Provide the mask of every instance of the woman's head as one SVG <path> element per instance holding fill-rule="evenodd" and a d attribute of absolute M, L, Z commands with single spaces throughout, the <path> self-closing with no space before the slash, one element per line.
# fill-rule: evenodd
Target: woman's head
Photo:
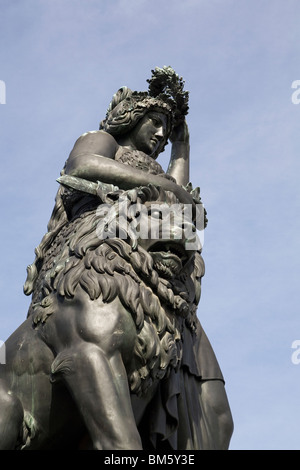
<path fill-rule="evenodd" d="M 131 134 L 136 135 L 136 129 L 140 127 L 143 120 L 149 116 L 151 118 L 157 117 L 162 121 L 164 130 L 162 138 L 158 137 L 159 144 L 154 154 L 155 157 L 163 151 L 173 127 L 174 117 L 174 110 L 170 103 L 157 97 L 152 97 L 146 92 L 132 92 L 128 87 L 121 87 L 113 97 L 108 109 L 106 117 L 100 124 L 100 128 L 114 136 L 119 137 Z"/>
<path fill-rule="evenodd" d="M 161 142 L 159 147 L 153 156 L 155 157 L 163 151 L 174 125 L 176 125 L 183 120 L 188 111 L 188 92 L 184 90 L 184 82 L 169 65 L 162 68 L 156 67 L 152 72 L 151 78 L 147 81 L 149 85 L 147 92 L 134 92 L 125 86 L 119 89 L 114 95 L 107 111 L 106 118 L 100 124 L 100 129 L 104 130 L 117 138 L 125 135 L 131 132 L 142 118 L 149 112 L 156 112 L 164 115 L 166 120 L 165 131 L 165 135 Z"/>

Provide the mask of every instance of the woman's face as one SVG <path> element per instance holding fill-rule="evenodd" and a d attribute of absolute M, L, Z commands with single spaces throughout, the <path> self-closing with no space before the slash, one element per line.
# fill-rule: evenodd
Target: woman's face
<path fill-rule="evenodd" d="M 132 146 L 136 149 L 142 151 L 150 156 L 152 156 L 158 149 L 162 142 L 167 139 L 167 116 L 162 113 L 154 111 L 149 111 L 137 124 L 130 134 L 130 138 Z"/>

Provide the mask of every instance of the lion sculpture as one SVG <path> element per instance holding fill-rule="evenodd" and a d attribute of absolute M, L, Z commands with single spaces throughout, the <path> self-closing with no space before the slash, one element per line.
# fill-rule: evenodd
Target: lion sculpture
<path fill-rule="evenodd" d="M 199 249 L 186 250 L 189 238 L 197 236 L 193 222 L 186 222 L 183 230 L 182 211 L 173 214 L 171 229 L 161 237 L 163 222 L 159 213 L 159 207 L 178 203 L 173 194 L 150 185 L 127 191 L 97 185 L 97 196 L 83 197 L 73 216 L 56 231 L 43 258 L 34 287 L 27 319 L 6 341 L 6 364 L 0 366 L 0 423 L 5 432 L 0 433 L 0 449 L 128 449 L 201 448 L 197 435 L 203 434 L 205 418 L 199 404 L 194 414 L 186 412 L 187 406 L 176 402 L 180 388 L 185 387 L 185 402 L 189 402 L 189 393 L 195 393 L 200 401 L 201 373 L 199 363 L 203 354 L 207 356 L 209 344 L 196 315 L 200 294 L 204 265 Z M 140 238 L 141 228 L 150 227 L 154 218 L 161 236 Z M 185 423 L 178 439 L 178 425 L 190 420 L 190 424 Z"/>

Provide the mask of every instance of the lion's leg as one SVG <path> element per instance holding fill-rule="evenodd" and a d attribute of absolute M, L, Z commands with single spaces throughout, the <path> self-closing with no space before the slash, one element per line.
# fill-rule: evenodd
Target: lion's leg
<path fill-rule="evenodd" d="M 142 450 L 141 440 L 136 426 L 131 406 L 127 375 L 120 353 L 116 352 L 109 357 L 97 345 L 90 343 L 82 342 L 75 346 L 58 354 L 52 366 L 53 379 L 59 376 L 65 382 L 76 402 L 91 438 L 94 449 L 105 450 L 127 450 Z"/>
<path fill-rule="evenodd" d="M 3 387 L 0 380 L 0 450 L 11 450 L 15 449 L 19 435 L 21 430 L 23 419 L 23 408 L 21 403 L 19 399 L 8 392 L 5 387 Z"/>

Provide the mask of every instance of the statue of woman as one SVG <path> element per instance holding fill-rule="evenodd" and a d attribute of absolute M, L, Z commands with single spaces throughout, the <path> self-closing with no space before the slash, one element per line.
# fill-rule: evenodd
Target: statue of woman
<path fill-rule="evenodd" d="M 48 226 L 48 232 L 37 249 L 35 262 L 28 268 L 28 276 L 23 291 L 28 295 L 33 294 L 32 305 L 39 301 L 39 288 L 38 279 L 42 269 L 45 256 L 56 236 L 65 224 L 75 216 L 91 208 L 96 199 L 88 193 L 89 183 L 101 182 L 125 190 L 151 184 L 175 195 L 180 202 L 186 204 L 195 204 L 195 197 L 193 191 L 187 190 L 189 181 L 189 135 L 185 117 L 187 113 L 187 93 L 183 91 L 183 82 L 170 67 L 154 70 L 148 92 L 134 92 L 126 87 L 120 88 L 111 101 L 105 119 L 101 121 L 99 130 L 85 133 L 76 142 L 69 156 L 59 179 L 61 185 L 57 194 L 55 207 Z M 182 332 L 183 342 L 183 353 L 181 369 L 177 375 L 173 370 L 168 379 L 163 382 L 151 403 L 150 415 L 144 415 L 146 407 L 141 405 L 141 400 L 132 395 L 132 404 L 135 416 L 145 434 L 143 438 L 146 447 L 157 449 L 227 449 L 232 431 L 232 420 L 225 390 L 223 377 L 211 346 L 199 321 L 195 338 L 187 329 Z M 156 159 L 166 146 L 169 138 L 172 142 L 171 159 L 166 174 Z"/>

